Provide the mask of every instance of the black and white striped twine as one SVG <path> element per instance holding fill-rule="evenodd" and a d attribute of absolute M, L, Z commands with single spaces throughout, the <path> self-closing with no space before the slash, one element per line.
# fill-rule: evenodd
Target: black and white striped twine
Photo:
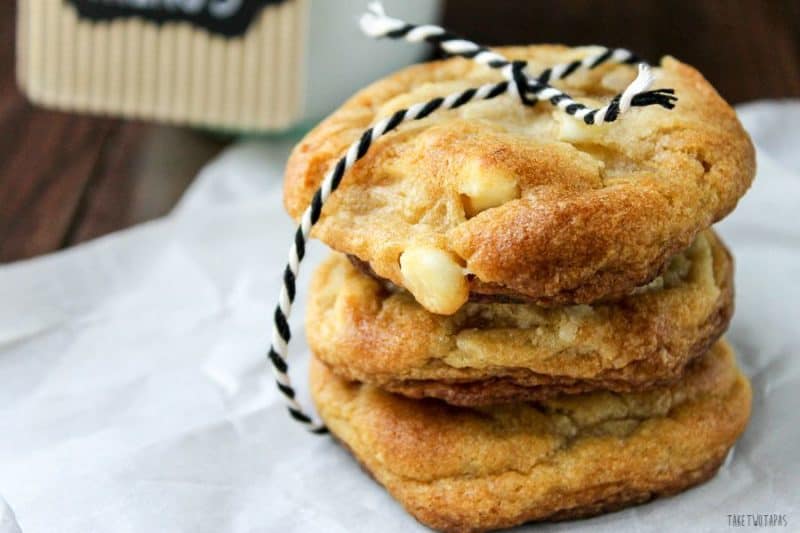
<path fill-rule="evenodd" d="M 403 122 L 423 119 L 439 109 L 455 109 L 472 101 L 492 99 L 508 92 L 515 93 L 526 105 L 541 100 L 548 100 L 557 107 L 589 124 L 596 124 L 614 121 L 631 106 L 660 105 L 671 110 L 675 98 L 671 90 L 643 92 L 650 83 L 649 70 L 646 79 L 641 73 L 628 89 L 605 107 L 593 110 L 575 101 L 567 94 L 548 85 L 549 80 L 563 79 L 580 70 L 589 70 L 606 62 L 633 63 L 637 61 L 631 52 L 620 49 L 609 49 L 584 59 L 550 67 L 534 79 L 524 73 L 525 63 L 509 61 L 504 56 L 456 36 L 437 26 L 427 25 L 417 26 L 386 16 L 379 4 L 373 3 L 361 21 L 362 30 L 372 37 L 403 38 L 411 42 L 427 41 L 440 46 L 447 54 L 469 57 L 481 63 L 500 70 L 506 79 L 500 82 L 483 85 L 413 105 L 379 121 L 367 129 L 325 176 L 320 187 L 315 193 L 297 228 L 283 275 L 283 282 L 275 311 L 269 356 L 276 378 L 277 386 L 287 402 L 290 415 L 314 434 L 323 434 L 327 432 L 325 425 L 306 412 L 297 399 L 288 372 L 288 347 L 291 337 L 291 329 L 288 322 L 296 294 L 296 282 L 311 230 L 319 219 L 325 202 L 338 187 L 346 171 L 365 155 L 373 142 L 395 129 Z M 655 93 L 668 95 L 669 99 L 665 100 Z M 624 96 L 634 86 L 629 97 Z"/>
<path fill-rule="evenodd" d="M 534 78 L 525 73 L 526 61 L 512 61 L 497 52 L 463 38 L 435 25 L 416 25 L 388 16 L 379 2 L 372 2 L 360 20 L 360 25 L 365 34 L 374 38 L 402 39 L 412 43 L 427 42 L 439 47 L 445 54 L 465 57 L 492 68 L 499 69 L 504 77 L 513 84 L 512 88 L 525 104 L 530 105 L 539 100 L 548 100 L 553 105 L 589 125 L 613 122 L 632 106 L 646 106 L 657 104 L 669 109 L 673 108 L 676 100 L 673 89 L 647 91 L 653 80 L 649 66 L 628 50 L 620 48 L 614 49 L 605 48 L 598 52 L 582 59 L 550 67 Z M 592 109 L 574 99 L 567 93 L 549 85 L 550 80 L 561 80 L 579 71 L 590 70 L 608 62 L 622 64 L 639 64 L 639 73 L 630 85 L 620 94 L 614 97 L 607 105 L 597 109 Z"/>

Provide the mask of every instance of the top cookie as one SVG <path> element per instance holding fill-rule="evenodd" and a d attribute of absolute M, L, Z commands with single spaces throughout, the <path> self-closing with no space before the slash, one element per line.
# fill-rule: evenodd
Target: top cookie
<path fill-rule="evenodd" d="M 755 168 L 754 148 L 732 109 L 695 69 L 667 56 L 653 71 L 655 88 L 674 88 L 679 100 L 672 111 L 657 106 L 633 109 L 612 124 L 588 127 L 545 102 L 527 108 L 511 95 L 434 113 L 423 120 L 406 123 L 373 144 L 367 154 L 351 168 L 325 206 L 313 234 L 333 248 L 368 263 L 375 274 L 408 289 L 428 311 L 451 315 L 472 295 L 502 295 L 543 305 L 579 304 L 622 296 L 653 279 L 671 256 L 689 245 L 697 233 L 728 214 L 752 181 Z M 497 72 L 464 59 L 457 58 L 409 67 L 365 88 L 309 133 L 293 152 L 287 165 L 284 198 L 289 214 L 299 219 L 326 172 L 370 124 L 406 106 L 500 79 Z M 635 68 L 609 64 L 577 74 L 558 84 L 583 103 L 597 107 L 621 91 L 635 77 Z M 546 45 L 499 49 L 508 58 L 528 60 L 530 73 L 593 53 L 593 49 Z"/>

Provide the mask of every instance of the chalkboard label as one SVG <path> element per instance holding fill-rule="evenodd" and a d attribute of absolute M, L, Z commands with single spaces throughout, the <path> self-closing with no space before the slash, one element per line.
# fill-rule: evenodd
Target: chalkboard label
<path fill-rule="evenodd" d="M 65 0 L 76 8 L 80 17 L 94 21 L 106 21 L 121 18 L 138 17 L 159 24 L 169 22 L 184 21 L 203 28 L 211 32 L 229 37 L 234 37 L 243 35 L 254 18 L 266 5 L 279 4 L 287 0 Z"/>

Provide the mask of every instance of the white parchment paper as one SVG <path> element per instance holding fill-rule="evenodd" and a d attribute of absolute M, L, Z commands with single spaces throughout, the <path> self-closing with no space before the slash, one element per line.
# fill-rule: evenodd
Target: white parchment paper
<path fill-rule="evenodd" d="M 0 268 L 0 532 L 238 532 L 261 531 L 391 532 L 422 529 L 330 439 L 311 436 L 289 419 L 277 394 L 265 358 L 272 309 L 293 225 L 282 211 L 280 178 L 290 142 L 254 141 L 237 144 L 208 166 L 171 216 L 60 253 Z M 727 530 L 728 514 L 785 513 L 791 530 L 800 528 L 800 147 L 800 101 L 746 105 L 739 110 L 759 148 L 759 176 L 737 211 L 718 227 L 737 258 L 737 311 L 729 335 L 754 386 L 753 415 L 748 429 L 718 476 L 697 489 L 643 506 L 581 522 L 528 527 L 532 530 L 661 531 L 666 529 Z M 293 321 L 292 376 L 304 391 L 307 354 L 301 320 L 305 293 L 302 289 Z M 304 287 L 314 263 L 327 252 L 315 241 L 299 286 Z"/>

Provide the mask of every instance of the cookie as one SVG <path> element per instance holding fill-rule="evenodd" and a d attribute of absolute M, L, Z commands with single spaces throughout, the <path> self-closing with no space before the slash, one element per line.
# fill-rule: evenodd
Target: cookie
<path fill-rule="evenodd" d="M 690 361 L 706 352 L 727 327 L 733 311 L 732 261 L 725 247 L 712 231 L 702 232 L 689 249 L 674 257 L 664 275 L 624 299 L 612 302 L 546 309 L 529 303 L 467 303 L 453 316 L 430 314 L 405 291 L 393 290 L 356 270 L 342 255 L 333 255 L 315 272 L 307 312 L 307 337 L 313 353 L 341 377 L 374 385 L 411 397 L 435 397 L 457 405 L 483 405 L 513 401 L 542 399 L 561 393 L 579 393 L 602 388 L 622 393 L 676 380 Z"/>
<path fill-rule="evenodd" d="M 370 386 L 340 379 L 319 362 L 312 363 L 311 378 L 312 394 L 321 415 L 331 431 L 372 475 L 419 521 L 435 529 L 450 531 L 481 531 L 512 526 L 529 521 L 589 516 L 682 491 L 713 476 L 749 420 L 751 393 L 748 381 L 736 368 L 731 349 L 721 340 L 705 355 L 694 362 L 677 384 L 639 393 L 619 394 L 604 392 L 479 409 L 456 407 L 434 400 L 411 400 Z"/>
<path fill-rule="evenodd" d="M 679 99 L 673 111 L 656 106 L 633 109 L 617 122 L 601 126 L 585 126 L 544 102 L 527 108 L 510 95 L 434 113 L 423 120 L 401 124 L 397 130 L 373 143 L 366 155 L 353 166 L 326 204 L 312 234 L 336 250 L 363 260 L 377 275 L 409 290 L 429 311 L 452 315 L 472 294 L 513 296 L 542 305 L 582 304 L 622 296 L 657 276 L 671 256 L 688 246 L 697 234 L 730 212 L 750 184 L 754 174 L 754 149 L 733 110 L 695 69 L 667 56 L 654 70 L 656 88 L 673 87 Z M 501 79 L 497 72 L 464 59 L 456 58 L 409 67 L 362 90 L 308 134 L 295 148 L 287 165 L 283 200 L 291 216 L 299 218 L 326 172 L 368 125 L 408 105 Z M 622 90 L 636 75 L 633 67 L 607 64 L 558 83 L 584 104 L 600 105 Z M 508 57 L 527 60 L 532 74 L 554 64 L 587 56 L 593 49 L 556 46 L 532 46 L 499 49 Z"/>

